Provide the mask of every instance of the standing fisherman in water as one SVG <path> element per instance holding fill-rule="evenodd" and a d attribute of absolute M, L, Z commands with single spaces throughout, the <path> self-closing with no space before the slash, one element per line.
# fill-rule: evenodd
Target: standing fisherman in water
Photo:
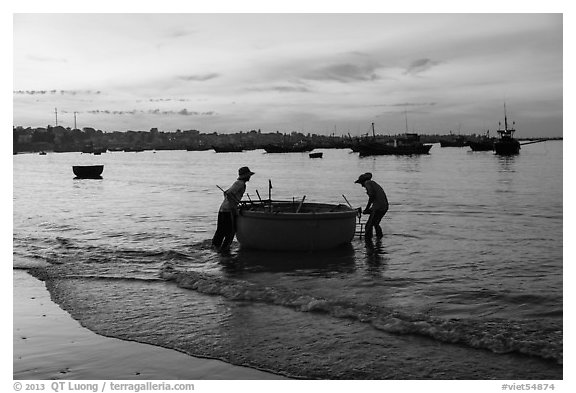
<path fill-rule="evenodd" d="M 217 229 L 212 240 L 212 244 L 214 248 L 225 250 L 229 248 L 234 238 L 236 230 L 235 225 L 238 204 L 239 204 L 246 189 L 246 182 L 248 182 L 253 174 L 248 167 L 241 167 L 238 172 L 238 178 L 228 190 L 224 191 L 224 200 L 221 205 L 218 214 Z"/>
<path fill-rule="evenodd" d="M 382 230 L 380 226 L 380 222 L 388 210 L 389 206 L 388 200 L 386 194 L 383 189 L 379 184 L 372 180 L 372 174 L 367 172 L 359 176 L 359 178 L 354 182 L 360 184 L 365 188 L 369 198 L 367 205 L 363 212 L 365 214 L 369 214 L 369 218 L 365 226 L 365 240 L 370 242 L 373 234 L 373 229 L 375 229 L 377 238 L 382 238 L 383 236 Z"/>

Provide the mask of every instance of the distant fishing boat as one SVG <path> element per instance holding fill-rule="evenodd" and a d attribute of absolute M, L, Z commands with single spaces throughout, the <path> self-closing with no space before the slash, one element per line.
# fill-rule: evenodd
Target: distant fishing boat
<path fill-rule="evenodd" d="M 89 166 L 73 166 L 73 171 L 77 178 L 82 179 L 101 179 L 101 177 L 104 167 L 103 165 L 91 165 Z"/>
<path fill-rule="evenodd" d="M 487 133 L 479 138 L 475 140 L 471 140 L 469 141 L 469 145 L 472 151 L 490 151 L 494 150 L 494 143 L 496 138 L 492 137 L 489 136 L 489 131 L 487 131 Z"/>
<path fill-rule="evenodd" d="M 186 147 L 186 150 L 189 151 L 206 151 L 211 149 L 212 147 L 207 145 L 199 144 L 195 145 Z"/>
<path fill-rule="evenodd" d="M 413 133 L 406 133 L 400 136 L 386 138 L 384 139 L 376 137 L 374 129 L 374 123 L 372 123 L 372 129 L 373 137 L 371 138 L 367 137 L 360 140 L 354 150 L 359 152 L 360 157 L 379 155 L 413 155 L 428 154 L 432 146 L 421 143 L 419 134 Z"/>
<path fill-rule="evenodd" d="M 494 150 L 497 155 L 514 155 L 519 154 L 520 148 L 520 144 L 518 140 L 514 139 L 514 134 L 516 130 L 513 128 L 508 128 L 506 109 L 506 105 L 504 104 L 505 123 L 503 130 L 500 125 L 500 127 L 497 131 L 499 135 L 498 140 L 494 144 Z M 513 124 L 514 127 L 514 121 Z"/>
<path fill-rule="evenodd" d="M 440 146 L 443 147 L 464 147 L 468 145 L 469 143 L 468 139 L 466 137 L 459 135 L 454 135 L 451 133 L 450 135 L 444 138 L 440 139 Z"/>
<path fill-rule="evenodd" d="M 276 251 L 306 251 L 330 249 L 351 242 L 355 234 L 357 211 L 348 206 L 318 203 L 307 203 L 290 202 L 274 201 L 270 203 L 249 203 L 241 205 L 237 221 L 237 228 L 236 237 L 243 248 Z"/>
<path fill-rule="evenodd" d="M 321 152 L 313 152 L 315 153 L 310 153 L 309 156 L 311 158 L 321 158 L 323 157 L 323 153 Z"/>
<path fill-rule="evenodd" d="M 306 152 L 313 151 L 314 147 L 307 143 L 303 141 L 302 142 L 275 144 L 271 144 L 264 146 L 264 150 L 268 153 L 285 153 L 302 152 Z"/>
<path fill-rule="evenodd" d="M 400 137 L 394 138 L 390 143 L 377 143 L 360 146 L 359 151 L 359 156 L 361 157 L 377 155 L 415 155 L 428 154 L 433 145 L 427 145 L 420 142 L 419 135 L 411 133 Z"/>
<path fill-rule="evenodd" d="M 144 150 L 144 148 L 140 147 L 136 146 L 138 147 L 126 147 L 122 150 L 125 152 L 143 152 Z"/>
<path fill-rule="evenodd" d="M 245 149 L 240 145 L 234 144 L 227 144 L 225 145 L 216 145 L 212 146 L 212 149 L 217 153 L 237 152 L 241 152 Z"/>

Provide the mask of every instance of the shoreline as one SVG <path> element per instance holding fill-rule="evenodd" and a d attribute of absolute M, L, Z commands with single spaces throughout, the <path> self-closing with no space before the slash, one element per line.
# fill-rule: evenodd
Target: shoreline
<path fill-rule="evenodd" d="M 274 374 L 245 367 L 231 365 L 220 360 L 197 358 L 173 350 L 140 343 L 101 336 L 83 327 L 65 311 L 52 301 L 44 283 L 30 275 L 26 270 L 13 269 L 13 380 L 52 380 L 56 379 L 85 380 L 245 380 L 284 380 L 288 378 Z"/>

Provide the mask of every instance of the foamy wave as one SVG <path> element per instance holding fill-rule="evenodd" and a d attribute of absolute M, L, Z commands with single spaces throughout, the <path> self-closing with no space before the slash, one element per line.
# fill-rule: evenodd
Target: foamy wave
<path fill-rule="evenodd" d="M 563 359 L 562 345 L 563 339 L 562 324 L 548 321 L 545 327 L 538 321 L 514 321 L 501 319 L 493 320 L 452 319 L 447 320 L 423 314 L 412 314 L 385 307 L 319 298 L 287 289 L 263 286 L 240 280 L 214 276 L 206 273 L 190 271 L 179 271 L 169 264 L 165 264 L 161 271 L 160 275 L 164 280 L 173 281 L 180 287 L 195 290 L 204 294 L 221 296 L 231 300 L 259 302 L 287 307 L 303 312 L 323 313 L 336 318 L 350 319 L 369 324 L 376 329 L 387 333 L 399 335 L 417 335 L 431 338 L 441 342 L 465 345 L 474 348 L 490 350 L 495 353 L 510 353 L 515 352 L 552 360 L 562 365 Z"/>

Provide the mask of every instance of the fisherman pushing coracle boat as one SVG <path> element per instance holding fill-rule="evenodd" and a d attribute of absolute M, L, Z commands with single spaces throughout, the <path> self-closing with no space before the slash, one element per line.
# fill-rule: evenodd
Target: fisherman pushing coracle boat
<path fill-rule="evenodd" d="M 388 209 L 388 200 L 382 187 L 372 179 L 372 173 L 362 174 L 355 182 L 366 188 L 369 199 L 365 209 L 354 209 L 345 197 L 347 205 L 337 204 L 305 202 L 306 196 L 299 200 L 285 201 L 273 200 L 271 195 L 272 185 L 270 179 L 268 199 L 264 200 L 256 189 L 258 200 L 241 201 L 246 188 L 246 183 L 254 173 L 245 166 L 239 169 L 239 179 L 226 191 L 219 187 L 224 192 L 224 198 L 218 214 L 218 226 L 212 241 L 213 248 L 223 251 L 228 251 L 235 235 L 242 248 L 272 251 L 315 251 L 333 248 L 350 243 L 357 233 L 357 227 L 360 223 L 360 235 L 362 235 L 361 214 L 370 214 L 365 227 L 365 241 L 371 241 L 375 229 L 377 239 L 384 235 L 379 224 Z"/>
<path fill-rule="evenodd" d="M 236 225 L 235 221 L 238 208 L 240 202 L 246 189 L 246 184 L 254 173 L 247 167 L 241 167 L 238 171 L 238 178 L 225 192 L 223 189 L 224 199 L 219 209 L 217 227 L 217 229 L 212 240 L 213 247 L 220 250 L 228 250 L 234 238 L 236 231 Z"/>
<path fill-rule="evenodd" d="M 365 239 L 368 243 L 372 240 L 373 230 L 375 230 L 377 238 L 383 238 L 383 233 L 379 223 L 387 212 L 389 207 L 387 196 L 383 189 L 379 184 L 372 180 L 372 174 L 368 172 L 359 176 L 359 178 L 354 182 L 361 185 L 365 188 L 369 198 L 366 207 L 363 211 L 363 214 L 370 214 L 365 226 Z"/>

